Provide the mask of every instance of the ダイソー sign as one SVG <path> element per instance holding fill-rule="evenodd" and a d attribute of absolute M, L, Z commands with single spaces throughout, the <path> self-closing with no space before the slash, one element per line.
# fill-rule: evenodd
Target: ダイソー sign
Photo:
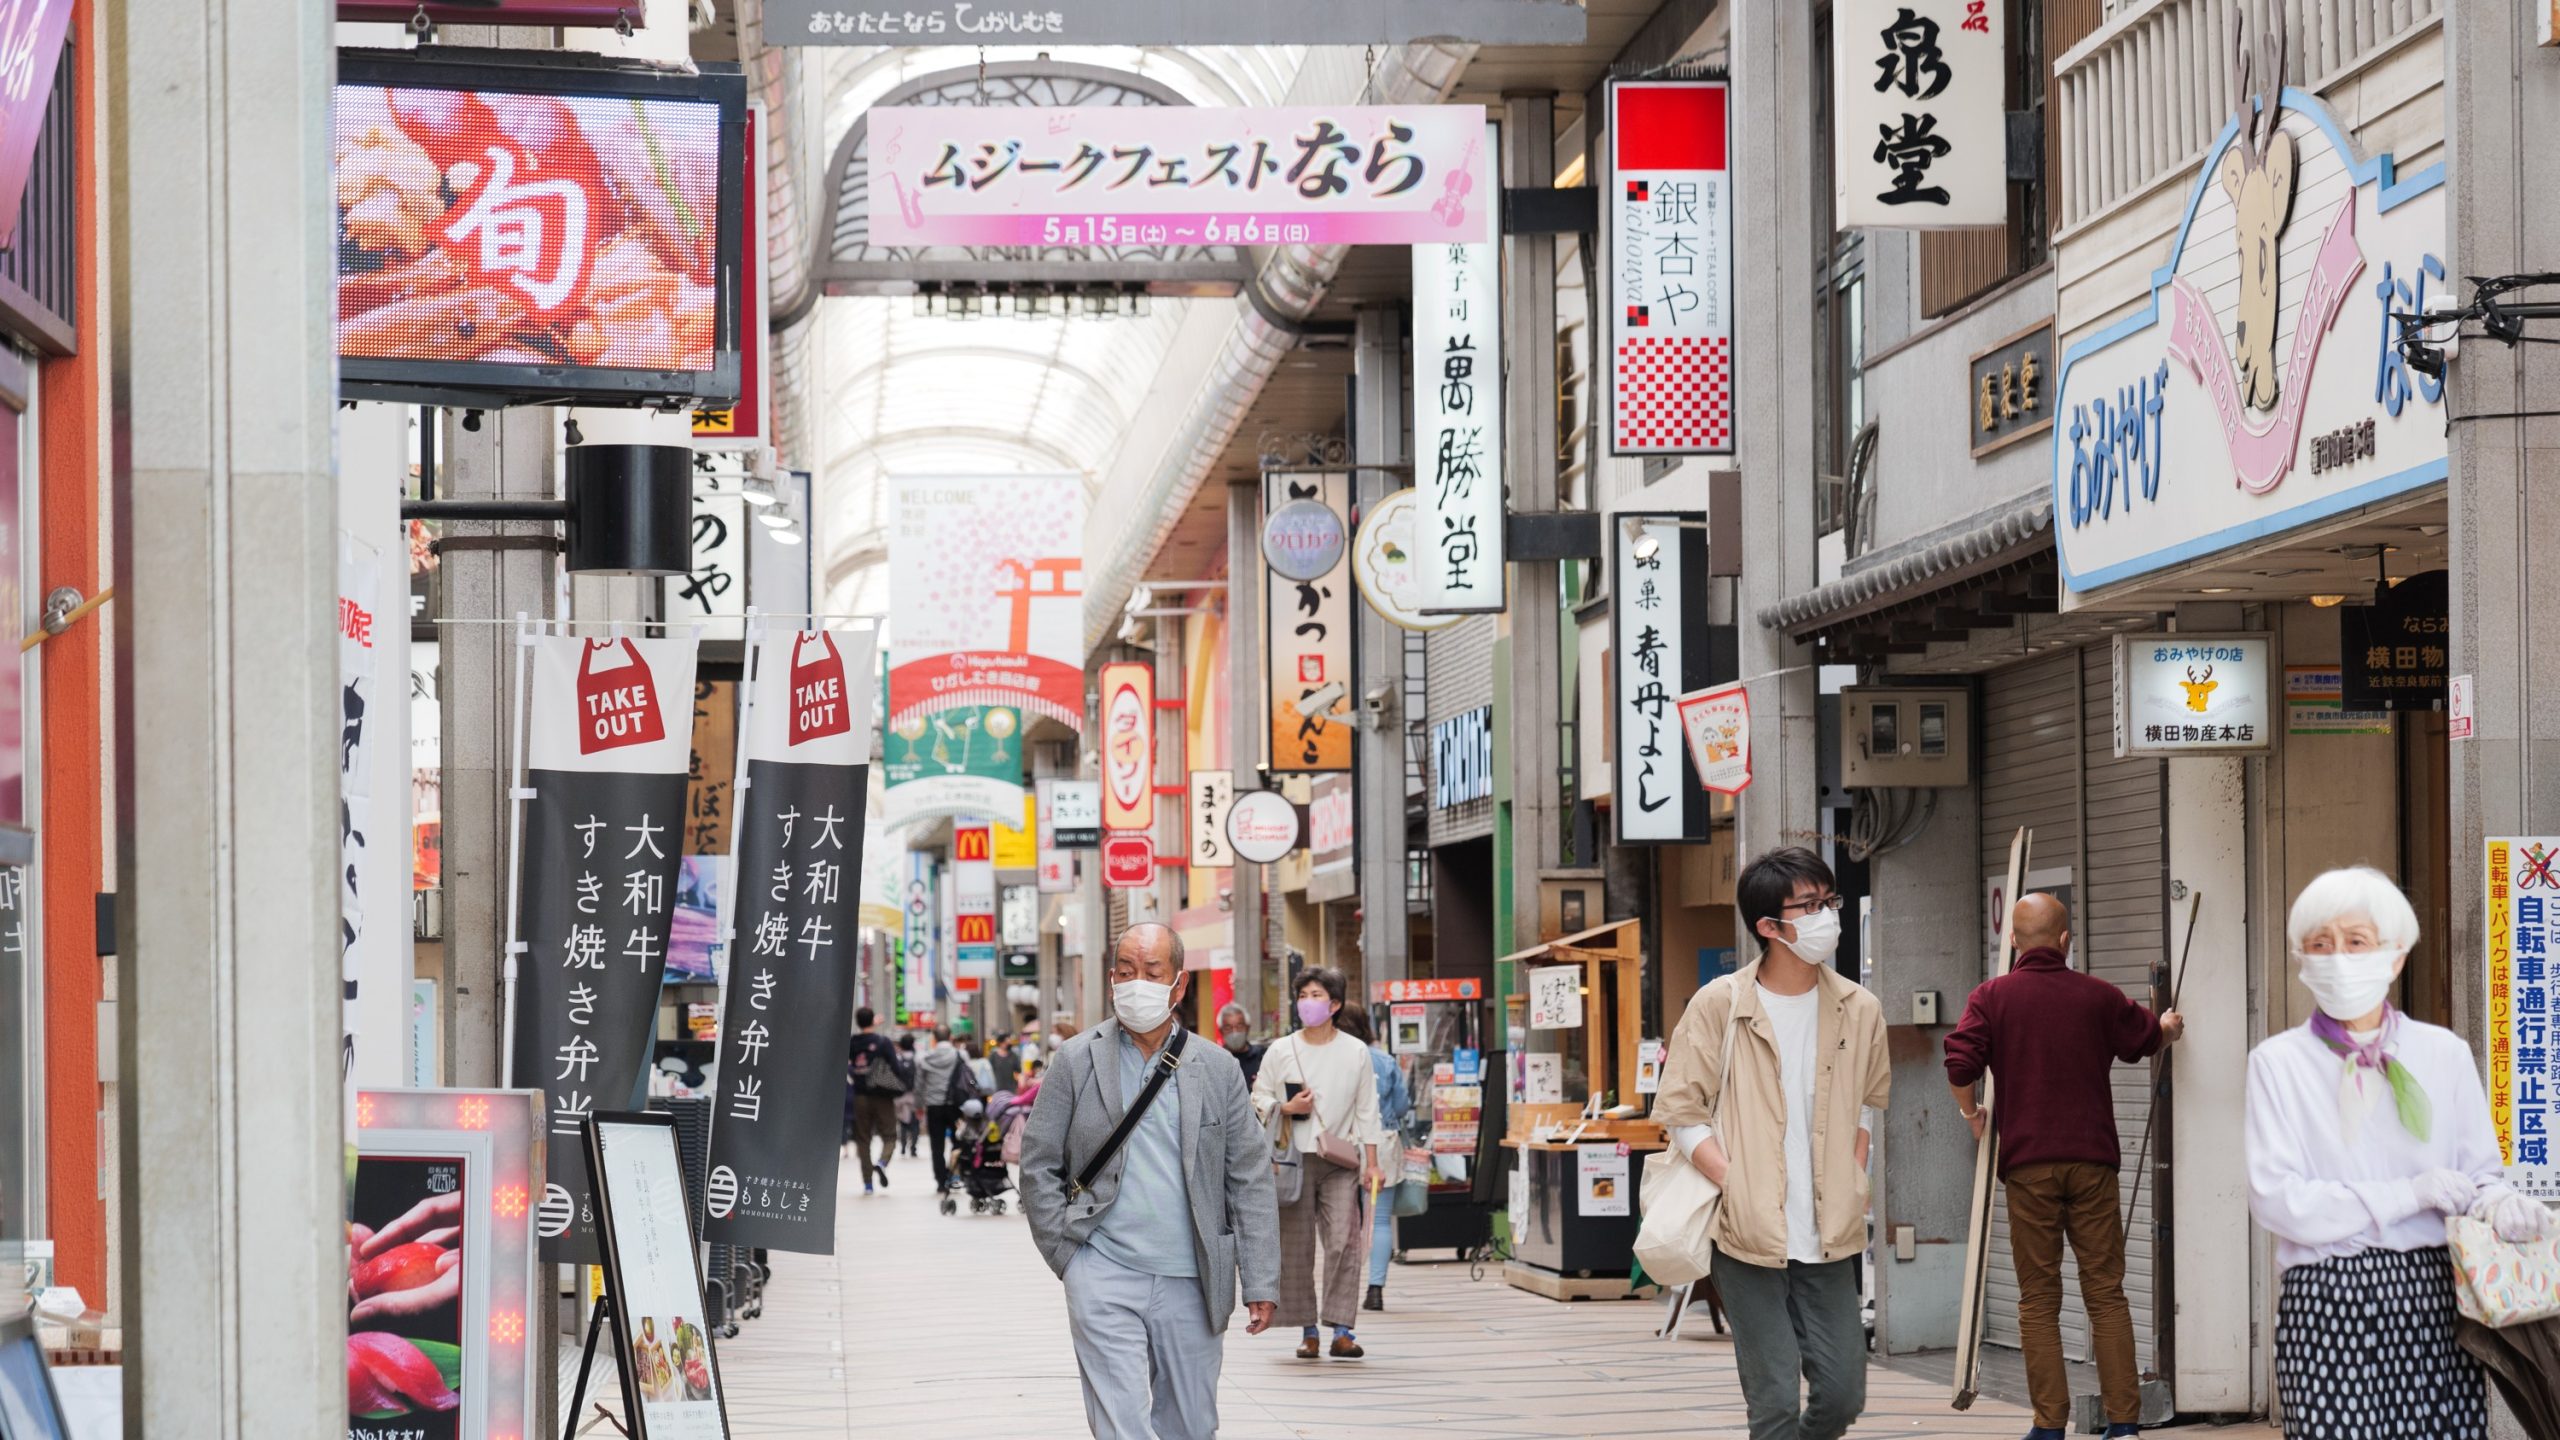
<path fill-rule="evenodd" d="M 874 107 L 868 113 L 871 244 L 898 246 L 1181 246 L 1293 244 L 1422 244 L 1478 234 L 1497 197 L 1481 105 L 1419 105 L 1327 108 L 1205 108 L 1153 106 L 1046 109 L 954 106 Z"/>
<path fill-rule="evenodd" d="M 1154 676 L 1151 665 L 1134 662 L 1118 662 L 1104 666 L 1100 676 L 1102 740 L 1101 763 L 1103 770 L 1101 820 L 1106 832 L 1143 831 L 1153 825 L 1155 751 Z"/>
<path fill-rule="evenodd" d="M 1156 867 L 1152 839 L 1145 831 L 1113 832 L 1106 835 L 1102 848 L 1104 884 L 1112 888 L 1142 888 L 1153 883 Z"/>

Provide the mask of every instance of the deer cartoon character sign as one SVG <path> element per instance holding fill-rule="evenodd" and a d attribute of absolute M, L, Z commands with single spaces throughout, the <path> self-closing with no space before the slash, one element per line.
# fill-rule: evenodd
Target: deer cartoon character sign
<path fill-rule="evenodd" d="M 2147 302 L 2119 319 L 2066 336 L 2057 380 L 2051 479 L 2064 581 L 2082 595 L 2245 546 L 2443 479 L 2448 464 L 2441 381 L 2405 367 L 2392 314 L 2411 314 L 2453 294 L 2446 264 L 2444 166 L 2404 171 L 2389 153 L 2369 152 L 2316 95 L 2286 84 L 2291 44 L 2277 6 L 2249 0 L 2227 41 L 2233 109 L 2189 184 L 2183 219 L 2147 283 Z M 2061 284 L 2098 283 L 2095 255 L 2120 253 L 2105 237 L 2110 224 L 2147 224 L 2105 199 L 2074 197 L 2063 221 L 2094 238 L 2060 256 Z"/>
<path fill-rule="evenodd" d="M 2118 756 L 2249 752 L 2267 749 L 2283 713 L 2270 681 L 2270 641 L 2264 634 L 2204 635 L 2181 633 L 2121 636 L 2115 654 Z"/>

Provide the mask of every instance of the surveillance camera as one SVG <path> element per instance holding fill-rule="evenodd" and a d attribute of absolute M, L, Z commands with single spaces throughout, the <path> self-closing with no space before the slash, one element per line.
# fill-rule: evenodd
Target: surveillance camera
<path fill-rule="evenodd" d="M 1363 697 L 1363 707 L 1370 715 L 1382 717 L 1387 713 L 1393 693 L 1391 687 L 1382 684 L 1367 691 Z"/>

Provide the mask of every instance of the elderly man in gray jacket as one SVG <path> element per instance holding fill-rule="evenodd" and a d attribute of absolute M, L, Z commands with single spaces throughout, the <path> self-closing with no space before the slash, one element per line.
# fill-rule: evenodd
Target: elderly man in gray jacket
<path fill-rule="evenodd" d="M 1168 927 L 1148 922 L 1124 931 L 1113 953 L 1114 1017 L 1064 1043 L 1046 1073 L 1022 1139 L 1022 1206 L 1041 1254 L 1065 1284 L 1089 1427 L 1097 1440 L 1204 1440 L 1215 1435 L 1223 1337 L 1241 1286 L 1252 1335 L 1269 1326 L 1279 1292 L 1279 1246 L 1269 1138 L 1257 1122 L 1239 1064 L 1218 1045 L 1186 1034 L 1175 1019 L 1188 983 L 1180 941 Z M 1169 1076 L 1116 1150 L 1104 1151 L 1159 1068 Z M 1078 1184 L 1098 1155 L 1104 1162 L 1087 1184 Z"/>

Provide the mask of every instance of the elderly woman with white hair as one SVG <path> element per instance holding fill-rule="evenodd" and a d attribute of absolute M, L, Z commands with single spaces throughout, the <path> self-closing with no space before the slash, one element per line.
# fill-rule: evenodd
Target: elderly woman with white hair
<path fill-rule="evenodd" d="M 2492 1118 L 2472 1053 L 2458 1035 L 2400 1014 L 2388 998 L 2420 930 L 2413 908 L 2389 877 L 2357 866 L 2324 873 L 2304 889 L 2291 910 L 2287 930 L 2294 961 L 2319 1010 L 2307 1024 L 2270 1037 L 2250 1053 L 2246 1106 L 2246 1146 L 2252 1213 L 2276 1238 L 2282 1281 L 2275 1346 L 2278 1389 L 2287 1436 L 2329 1440 L 2426 1435 L 2449 1440 L 2486 1440 L 2484 1376 L 2456 1342 L 2455 1276 L 2446 1237 L 2446 1218 L 2466 1214 L 2485 1220 L 2509 1241 L 2540 1237 L 2550 1222 L 2544 1207 L 2505 1184 Z"/>

